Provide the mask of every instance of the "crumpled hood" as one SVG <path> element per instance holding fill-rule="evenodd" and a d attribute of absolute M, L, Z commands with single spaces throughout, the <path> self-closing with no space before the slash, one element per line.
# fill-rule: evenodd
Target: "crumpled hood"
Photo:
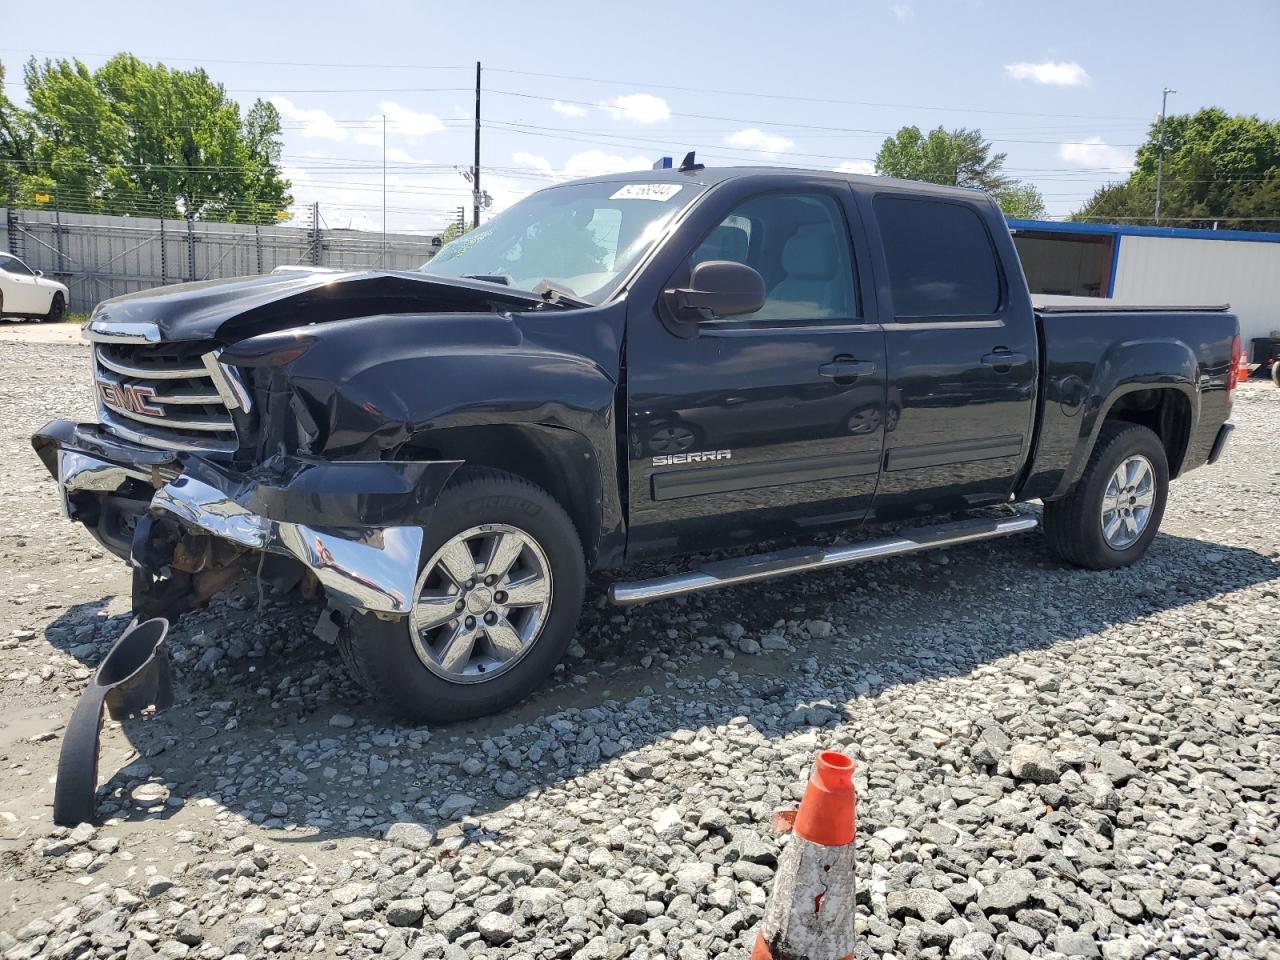
<path fill-rule="evenodd" d="M 245 337 L 304 324 L 321 323 L 369 315 L 407 313 L 464 313 L 527 309 L 541 302 L 540 296 L 525 291 L 507 290 L 487 283 L 432 276 L 423 272 L 372 271 L 298 272 L 194 282 L 155 288 L 107 300 L 96 308 L 90 321 L 101 321 L 155 324 L 164 341 L 215 340 L 227 345 Z"/>

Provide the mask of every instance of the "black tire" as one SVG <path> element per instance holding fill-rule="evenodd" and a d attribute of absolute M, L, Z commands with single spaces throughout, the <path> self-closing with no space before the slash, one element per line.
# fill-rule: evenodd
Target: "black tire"
<path fill-rule="evenodd" d="M 1085 469 L 1072 494 L 1065 498 L 1044 503 L 1044 530 L 1051 553 L 1074 565 L 1095 570 L 1113 569 L 1134 563 L 1144 555 L 1158 532 L 1167 501 L 1169 474 L 1165 450 L 1158 436 L 1147 427 L 1122 421 L 1107 421 L 1103 426 Z M 1126 458 L 1140 454 L 1150 462 L 1154 476 L 1154 499 L 1146 527 L 1136 541 L 1125 549 L 1118 549 L 1107 542 L 1103 532 L 1101 518 L 1103 497 L 1112 475 Z"/>
<path fill-rule="evenodd" d="M 56 292 L 51 302 L 49 310 L 43 319 L 43 322 L 61 322 L 65 315 L 66 304 L 62 293 Z"/>
<path fill-rule="evenodd" d="M 586 579 L 582 547 L 578 531 L 560 504 L 539 487 L 517 476 L 487 468 L 466 468 L 457 475 L 438 500 L 426 526 L 420 567 L 453 537 L 480 524 L 512 524 L 533 537 L 546 555 L 553 585 L 550 607 L 541 630 L 515 665 L 490 679 L 473 682 L 454 682 L 430 670 L 419 657 L 410 636 L 408 617 L 385 621 L 371 614 L 354 613 L 338 638 L 343 658 L 353 677 L 376 699 L 408 718 L 424 722 L 444 722 L 473 718 L 500 711 L 522 700 L 556 668 L 573 636 L 581 613 Z"/>

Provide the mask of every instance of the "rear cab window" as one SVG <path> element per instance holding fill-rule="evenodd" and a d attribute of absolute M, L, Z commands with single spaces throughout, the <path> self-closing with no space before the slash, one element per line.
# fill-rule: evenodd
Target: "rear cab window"
<path fill-rule="evenodd" d="M 962 202 L 881 194 L 874 199 L 874 207 L 887 263 L 895 316 L 900 319 L 968 319 L 994 316 L 1001 310 L 1003 283 L 995 249 L 985 223 L 973 207 Z"/>

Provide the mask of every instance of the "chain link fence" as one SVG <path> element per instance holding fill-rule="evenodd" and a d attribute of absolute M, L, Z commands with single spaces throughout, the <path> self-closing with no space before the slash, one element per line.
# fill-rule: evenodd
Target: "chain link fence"
<path fill-rule="evenodd" d="M 348 269 L 377 268 L 400 270 L 416 269 L 432 256 L 440 241 L 430 236 L 324 228 L 318 205 L 310 207 L 309 226 L 243 224 L 74 213 L 45 209 L 0 208 L 0 248 L 22 258 L 28 266 L 68 285 L 71 312 L 89 312 L 101 300 L 169 283 L 268 273 L 280 266 L 305 265 Z"/>

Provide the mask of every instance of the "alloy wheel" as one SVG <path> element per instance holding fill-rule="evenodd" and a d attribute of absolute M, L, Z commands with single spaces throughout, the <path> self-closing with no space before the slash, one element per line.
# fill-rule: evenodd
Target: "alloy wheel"
<path fill-rule="evenodd" d="M 1117 550 L 1125 550 L 1137 542 L 1147 528 L 1155 499 L 1155 473 L 1149 460 L 1141 455 L 1132 455 L 1122 461 L 1110 478 L 1103 494 L 1100 515 L 1103 536 L 1108 545 Z"/>
<path fill-rule="evenodd" d="M 468 683 L 490 680 L 512 668 L 532 648 L 548 618 L 553 596 L 551 568 L 545 552 L 533 536 L 513 525 L 487 524 L 470 528 L 451 538 L 428 560 L 417 582 L 415 607 L 409 619 L 411 638 L 420 661 L 432 672 L 453 682 Z"/>

